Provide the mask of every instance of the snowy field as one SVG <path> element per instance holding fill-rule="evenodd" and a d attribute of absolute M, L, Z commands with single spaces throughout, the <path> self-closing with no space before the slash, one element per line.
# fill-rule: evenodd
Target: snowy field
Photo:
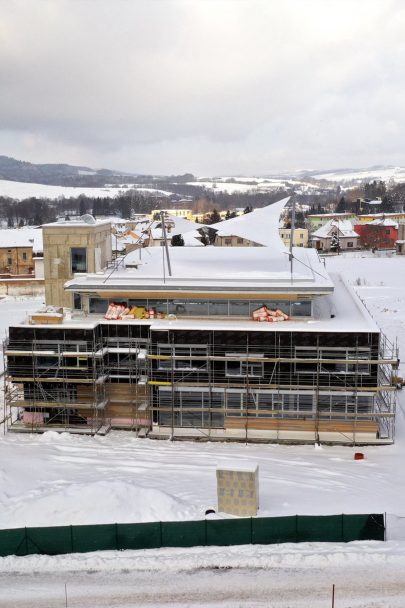
<path fill-rule="evenodd" d="M 382 180 L 387 182 L 391 180 L 397 183 L 401 183 L 405 181 L 405 167 L 382 167 L 355 170 L 340 170 L 329 172 L 321 172 L 312 176 L 316 179 L 321 179 L 334 182 L 350 182 L 359 183 L 377 180 Z"/>
<path fill-rule="evenodd" d="M 405 587 L 403 572 L 405 565 L 405 442 L 404 395 L 399 393 L 396 442 L 393 446 L 361 448 L 367 459 L 354 462 L 352 447 L 253 445 L 156 441 L 137 439 L 125 431 L 94 438 L 51 433 L 31 436 L 5 435 L 0 438 L 0 528 L 21 526 L 187 519 L 202 518 L 206 508 L 216 504 L 215 468 L 220 462 L 252 460 L 260 464 L 260 515 L 269 515 L 386 512 L 388 520 L 388 543 L 317 544 L 152 550 L 137 552 L 107 552 L 73 556 L 10 558 L 0 558 L 0 606 L 32 607 L 65 606 L 64 583 L 68 585 L 69 606 L 219 606 L 237 606 L 312 607 L 329 606 L 332 582 L 337 585 L 336 608 L 395 608 L 404 605 Z M 405 353 L 405 257 L 379 257 L 355 252 L 349 255 L 327 258 L 328 271 L 340 271 L 352 284 L 390 340 L 398 339 L 401 352 Z M 8 323 L 6 310 L 19 314 L 6 300 L 0 303 L 1 323 Z"/>
<path fill-rule="evenodd" d="M 75 187 L 50 185 L 4 180 L 0 180 L 0 196 L 9 197 L 15 199 L 20 200 L 30 197 L 34 197 L 52 199 L 57 199 L 62 197 L 69 198 L 77 197 L 82 194 L 91 197 L 98 197 L 102 198 L 111 197 L 115 197 L 125 192 L 129 189 L 133 189 L 142 192 L 156 195 L 160 194 L 169 196 L 171 193 L 163 190 L 148 188 L 144 188 L 135 184 L 122 184 L 118 186 L 108 185 L 104 187 L 93 188 L 89 187 Z"/>

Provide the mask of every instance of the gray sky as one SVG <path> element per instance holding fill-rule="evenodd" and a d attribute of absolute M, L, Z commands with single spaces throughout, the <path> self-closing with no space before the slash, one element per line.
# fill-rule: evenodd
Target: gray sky
<path fill-rule="evenodd" d="M 152 173 L 174 173 L 190 171 L 198 175 L 254 174 L 301 169 L 369 166 L 375 164 L 405 164 L 405 1 L 383 0 L 0 0 L 0 153 L 35 162 L 61 162 Z"/>

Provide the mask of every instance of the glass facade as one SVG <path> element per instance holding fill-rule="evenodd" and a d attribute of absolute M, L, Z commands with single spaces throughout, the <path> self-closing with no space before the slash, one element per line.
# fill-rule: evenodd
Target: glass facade
<path fill-rule="evenodd" d="M 311 316 L 312 310 L 312 302 L 308 300 L 296 301 L 292 302 L 280 300 L 281 301 L 273 300 L 233 300 L 229 299 L 217 300 L 191 299 L 175 299 L 171 300 L 163 299 L 124 299 L 115 301 L 131 307 L 135 306 L 153 310 L 165 314 L 173 314 L 180 317 L 206 317 L 210 316 L 235 317 L 251 317 L 253 311 L 265 306 L 273 310 L 279 309 L 288 315 L 301 317 L 306 316 Z M 89 301 L 89 313 L 106 313 L 110 300 L 91 297 Z"/>

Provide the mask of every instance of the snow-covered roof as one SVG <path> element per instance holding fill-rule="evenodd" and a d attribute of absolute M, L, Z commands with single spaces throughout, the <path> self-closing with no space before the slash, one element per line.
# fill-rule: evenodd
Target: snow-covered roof
<path fill-rule="evenodd" d="M 328 293 L 333 291 L 333 285 L 315 249 L 293 248 L 294 258 L 292 275 L 288 252 L 281 254 L 265 247 L 249 248 L 208 247 L 170 247 L 170 257 L 172 276 L 163 275 L 161 248 L 150 248 L 144 249 L 141 257 L 139 251 L 129 253 L 120 267 L 112 272 L 83 275 L 78 275 L 64 285 L 68 290 L 98 290 L 147 291 L 151 289 L 169 290 L 174 289 L 216 291 L 234 291 L 241 289 L 252 291 L 294 292 L 298 291 L 310 294 Z"/>
<path fill-rule="evenodd" d="M 42 228 L 55 228 L 76 227 L 88 227 L 93 228 L 98 227 L 103 225 L 107 226 L 112 224 L 112 219 L 97 219 L 93 218 L 93 221 L 85 221 L 84 216 L 79 216 L 77 217 L 70 217 L 70 219 L 60 219 L 55 222 L 43 224 Z M 85 215 L 90 215 L 89 213 Z"/>
<path fill-rule="evenodd" d="M 365 225 L 378 225 L 382 226 L 398 228 L 398 222 L 388 218 L 384 218 L 380 219 L 376 219 L 372 221 Z"/>
<path fill-rule="evenodd" d="M 256 209 L 249 213 L 213 224 L 210 227 L 220 231 L 222 236 L 229 235 L 234 235 L 260 244 L 280 253 L 285 253 L 287 249 L 282 240 L 279 234 L 279 218 L 290 198 L 289 196 L 277 202 L 262 208 Z"/>
<path fill-rule="evenodd" d="M 313 314 L 311 318 L 297 318 L 285 323 L 258 323 L 251 320 L 229 319 L 202 318 L 196 319 L 190 318 L 172 319 L 128 319 L 124 323 L 151 326 L 155 330 L 165 330 L 174 329 L 195 330 L 248 331 L 272 333 L 276 332 L 308 332 L 327 331 L 332 333 L 349 332 L 371 332 L 380 333 L 380 329 L 351 287 L 344 280 L 340 274 L 331 273 L 331 282 L 334 286 L 333 294 L 323 295 L 315 300 L 313 308 Z M 71 328 L 93 328 L 100 323 L 108 325 L 110 321 L 105 320 L 98 314 L 64 321 L 64 326 Z M 265 248 L 253 248 L 249 251 L 263 252 Z M 180 247 L 175 250 L 185 250 Z M 174 286 L 168 285 L 169 290 Z M 112 287 L 109 283 L 107 289 Z M 231 247 L 225 251 L 231 251 Z M 206 246 L 204 250 L 210 249 Z M 314 250 L 305 250 L 310 252 Z"/>
<path fill-rule="evenodd" d="M 339 219 L 337 220 L 330 220 L 314 232 L 311 237 L 326 238 L 330 237 L 338 228 L 340 238 L 357 238 L 359 235 L 353 230 L 353 226 L 351 221 L 347 219 Z"/>
<path fill-rule="evenodd" d="M 198 228 L 202 228 L 206 225 L 194 222 L 181 217 L 179 217 L 172 215 L 166 215 L 168 222 L 172 227 L 170 233 L 172 236 L 181 234 L 183 235 L 188 232 L 197 230 Z"/>
<path fill-rule="evenodd" d="M 43 252 L 43 247 L 42 228 L 24 228 L 12 229 L 0 229 L 0 247 L 4 248 L 21 247 L 32 247 L 34 255 L 36 253 Z"/>

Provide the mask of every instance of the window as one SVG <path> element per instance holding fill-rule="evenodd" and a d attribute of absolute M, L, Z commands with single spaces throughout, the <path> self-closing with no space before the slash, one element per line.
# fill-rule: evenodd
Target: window
<path fill-rule="evenodd" d="M 353 242 L 348 242 L 347 245 L 348 248 L 353 248 Z"/>
<path fill-rule="evenodd" d="M 28 253 L 24 252 L 22 254 L 22 258 L 25 262 L 27 259 L 27 254 Z"/>
<path fill-rule="evenodd" d="M 159 409 L 158 416 L 159 424 L 163 426 L 191 427 L 215 427 L 222 428 L 224 425 L 224 414 L 223 409 L 224 399 L 224 395 L 223 391 L 210 391 L 207 389 L 193 389 L 189 387 L 176 389 L 174 396 L 174 405 L 172 401 L 172 390 L 160 386 L 158 395 L 159 401 Z"/>
<path fill-rule="evenodd" d="M 230 238 L 225 238 L 225 245 L 232 245 L 232 239 Z"/>
<path fill-rule="evenodd" d="M 12 264 L 12 258 L 8 257 L 8 265 L 11 266 Z"/>
<path fill-rule="evenodd" d="M 320 394 L 318 400 L 318 408 L 319 412 L 323 418 L 336 419 L 346 419 L 356 413 L 368 414 L 372 412 L 373 404 L 373 396 L 360 396 L 356 397 L 352 395 L 343 394 L 339 395 L 330 395 Z M 363 416 L 362 419 L 367 419 L 367 416 Z"/>
<path fill-rule="evenodd" d="M 76 310 L 81 310 L 82 306 L 82 298 L 80 293 L 74 293 L 73 296 L 73 308 Z"/>
<path fill-rule="evenodd" d="M 206 357 L 208 349 L 206 345 L 199 345 L 193 344 L 189 345 L 179 344 L 174 345 L 166 344 L 158 344 L 158 355 L 169 358 L 159 360 L 159 369 L 163 370 L 164 369 L 168 370 L 172 369 L 172 365 L 174 370 L 204 370 L 207 366 L 207 361 L 199 357 Z M 198 357 L 198 359 L 193 359 L 194 357 Z M 171 357 L 179 357 L 178 359 Z"/>
<path fill-rule="evenodd" d="M 308 373 L 317 374 L 318 359 L 320 364 L 319 374 L 370 374 L 370 366 L 367 361 L 371 356 L 369 348 L 335 348 L 297 347 L 295 349 L 295 355 L 297 359 L 302 359 L 302 362 L 295 362 L 295 373 L 310 374 Z M 313 360 L 310 362 L 305 362 L 305 359 Z"/>
<path fill-rule="evenodd" d="M 244 240 L 243 238 L 237 238 L 237 244 L 243 244 Z"/>
<path fill-rule="evenodd" d="M 82 272 L 87 272 L 87 248 L 71 248 L 71 273 Z"/>
<path fill-rule="evenodd" d="M 105 314 L 107 311 L 109 304 L 109 300 L 105 299 L 97 298 L 90 298 L 89 303 L 89 312 L 92 313 L 98 313 Z"/>
<path fill-rule="evenodd" d="M 259 361 L 233 360 L 228 360 L 226 363 L 226 377 L 263 377 L 264 373 L 264 363 Z M 226 353 L 226 357 L 239 357 L 248 358 L 248 355 L 239 353 Z M 263 357 L 264 354 L 255 354 L 250 355 L 251 358 L 258 359 Z"/>

